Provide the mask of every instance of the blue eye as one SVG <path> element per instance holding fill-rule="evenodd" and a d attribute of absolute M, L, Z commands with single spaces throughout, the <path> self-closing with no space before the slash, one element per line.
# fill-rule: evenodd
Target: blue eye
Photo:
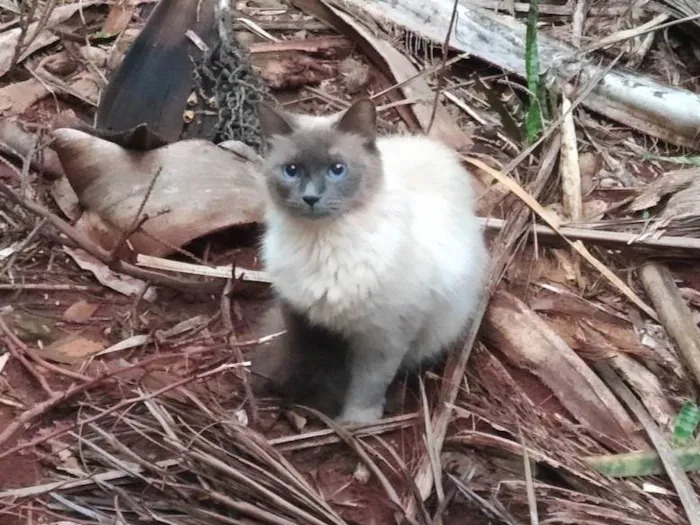
<path fill-rule="evenodd" d="M 347 173 L 347 166 L 342 163 L 336 163 L 329 166 L 327 173 L 328 177 L 331 178 L 338 179 L 344 177 Z"/>
<path fill-rule="evenodd" d="M 294 178 L 298 176 L 300 172 L 300 170 L 298 166 L 294 164 L 288 164 L 283 167 L 283 175 L 289 178 Z"/>

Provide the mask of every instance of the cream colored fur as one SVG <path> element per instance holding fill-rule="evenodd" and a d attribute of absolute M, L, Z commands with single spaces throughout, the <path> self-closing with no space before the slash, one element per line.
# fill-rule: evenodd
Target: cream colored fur
<path fill-rule="evenodd" d="M 335 219 L 312 221 L 294 218 L 273 205 L 269 206 L 262 256 L 277 293 L 314 322 L 344 333 L 357 344 L 357 367 L 353 367 L 350 389 L 341 420 L 367 422 L 381 417 L 386 386 L 400 365 L 413 365 L 438 354 L 457 339 L 471 318 L 480 296 L 487 256 L 479 224 L 474 214 L 470 174 L 462 167 L 453 151 L 433 140 L 419 136 L 393 136 L 376 139 L 382 159 L 384 183 L 380 192 L 362 208 Z M 305 126 L 313 125 L 314 118 L 306 116 L 303 122 Z M 318 125 L 328 125 L 328 116 L 317 120 Z"/>

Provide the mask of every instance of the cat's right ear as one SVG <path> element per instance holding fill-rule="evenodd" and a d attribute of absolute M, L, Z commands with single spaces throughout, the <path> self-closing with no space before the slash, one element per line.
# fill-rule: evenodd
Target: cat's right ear
<path fill-rule="evenodd" d="M 370 99 L 365 98 L 357 101 L 349 107 L 340 118 L 336 125 L 338 129 L 344 132 L 358 135 L 372 141 L 375 139 L 377 128 L 376 117 L 376 107 Z"/>
<path fill-rule="evenodd" d="M 258 105 L 258 113 L 262 132 L 265 137 L 270 138 L 276 135 L 279 136 L 283 136 L 290 135 L 293 131 L 293 127 L 288 117 L 281 111 L 274 108 L 263 102 Z"/>

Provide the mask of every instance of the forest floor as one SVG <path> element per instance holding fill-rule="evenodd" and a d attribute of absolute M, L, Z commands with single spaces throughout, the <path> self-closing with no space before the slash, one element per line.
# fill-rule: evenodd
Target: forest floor
<path fill-rule="evenodd" d="M 31 10 L 10 0 L 0 2 L 0 523 L 129 523 L 500 524 L 697 525 L 700 514 L 700 455 L 695 430 L 700 374 L 700 294 L 697 161 L 686 141 L 665 141 L 577 105 L 562 125 L 561 96 L 546 95 L 551 106 L 538 136 L 546 139 L 529 149 L 523 126 L 528 99 L 524 80 L 476 57 L 465 58 L 411 34 L 383 34 L 380 23 L 369 40 L 323 11 L 321 1 L 252 0 L 236 2 L 235 34 L 263 82 L 285 108 L 319 114 L 342 109 L 359 96 L 372 96 L 378 105 L 382 130 L 429 132 L 460 150 L 472 170 L 493 263 L 483 320 L 445 364 L 392 386 L 386 419 L 370 427 L 342 429 L 306 410 L 252 395 L 248 363 L 272 334 L 261 333 L 257 323 L 269 305 L 269 292 L 257 253 L 261 225 L 252 220 L 190 240 L 171 258 L 172 268 L 153 269 L 100 246 L 100 237 L 83 222 L 66 161 L 51 151 L 51 132 L 67 121 L 93 123 L 103 90 L 154 9 L 154 1 L 35 2 Z M 589 45 L 649 22 L 651 30 L 597 49 L 592 57 L 676 88 L 700 94 L 700 44 L 697 20 L 656 30 L 654 25 L 681 18 L 671 3 L 590 2 L 579 37 Z M 539 34 L 568 43 L 574 38 L 579 3 L 539 3 Z M 214 267 L 232 264 L 260 275 L 238 281 L 187 273 L 178 262 Z M 668 443 L 688 448 L 679 470 L 664 468 Z M 516 3 L 499 14 L 517 24 L 525 24 L 529 4 Z M 647 462 L 611 456 L 645 450 Z M 375 43 L 389 41 L 398 57 Z M 191 12 L 192 1 L 183 0 L 181 12 Z"/>

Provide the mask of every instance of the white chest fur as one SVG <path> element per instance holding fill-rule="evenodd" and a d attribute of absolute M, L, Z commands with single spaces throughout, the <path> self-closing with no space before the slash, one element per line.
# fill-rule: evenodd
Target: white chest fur
<path fill-rule="evenodd" d="M 388 291 L 389 277 L 399 264 L 398 258 L 407 242 L 402 226 L 405 221 L 400 210 L 379 210 L 370 213 L 356 215 L 332 222 L 307 223 L 293 222 L 281 212 L 273 210 L 268 215 L 267 233 L 263 245 L 263 258 L 276 290 L 281 296 L 306 313 L 313 322 L 342 330 L 359 322 Z"/>

